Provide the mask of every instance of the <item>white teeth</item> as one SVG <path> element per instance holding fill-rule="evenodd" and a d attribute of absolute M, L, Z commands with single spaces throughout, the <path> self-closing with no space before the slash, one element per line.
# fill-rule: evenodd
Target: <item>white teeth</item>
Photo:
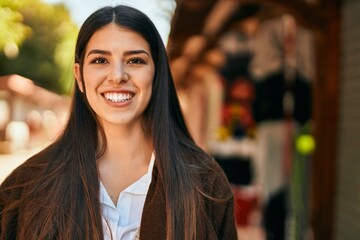
<path fill-rule="evenodd" d="M 133 94 L 129 93 L 117 93 L 111 92 L 113 93 L 105 93 L 104 96 L 107 100 L 118 103 L 119 102 L 124 102 L 131 99 L 133 96 Z"/>

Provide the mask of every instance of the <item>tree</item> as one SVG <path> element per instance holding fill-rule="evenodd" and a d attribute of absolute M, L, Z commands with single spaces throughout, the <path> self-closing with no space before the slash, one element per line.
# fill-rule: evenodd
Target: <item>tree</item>
<path fill-rule="evenodd" d="M 2 33 L 2 37 L 0 39 L 0 50 L 4 52 L 9 58 L 16 57 L 18 50 L 18 45 L 24 41 L 26 37 L 30 35 L 31 31 L 30 27 L 23 24 L 23 16 L 18 10 L 22 3 L 19 1 L 6 0 L 2 0 L 0 3 L 0 32 Z"/>
<path fill-rule="evenodd" d="M 63 4 L 51 5 L 43 3 L 38 0 L 25 0 L 23 4 L 18 4 L 18 6 L 10 6 L 9 8 L 13 7 L 12 11 L 23 16 L 23 22 L 21 23 L 24 27 L 29 26 L 32 32 L 24 34 L 26 38 L 20 46 L 18 56 L 12 58 L 4 53 L 0 53 L 0 75 L 13 74 L 18 74 L 31 79 L 38 85 L 55 92 L 63 94 L 68 93 L 70 84 L 73 80 L 71 67 L 73 62 L 73 55 L 78 28 L 72 21 L 68 11 Z"/>

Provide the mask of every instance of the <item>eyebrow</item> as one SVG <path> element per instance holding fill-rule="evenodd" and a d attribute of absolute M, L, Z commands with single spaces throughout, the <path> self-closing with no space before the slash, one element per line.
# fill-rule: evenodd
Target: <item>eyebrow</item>
<path fill-rule="evenodd" d="M 149 56 L 148 52 L 144 50 L 128 50 L 130 51 L 125 51 L 124 55 L 126 56 L 131 55 L 141 54 L 145 54 Z M 106 50 L 96 49 L 94 49 L 90 51 L 89 52 L 87 55 L 88 56 L 92 54 L 96 54 L 111 55 L 111 52 Z"/>

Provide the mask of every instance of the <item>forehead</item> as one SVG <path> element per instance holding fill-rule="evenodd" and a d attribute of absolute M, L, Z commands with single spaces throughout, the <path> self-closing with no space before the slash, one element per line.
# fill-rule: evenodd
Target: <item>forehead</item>
<path fill-rule="evenodd" d="M 150 48 L 148 43 L 142 35 L 136 32 L 126 28 L 117 25 L 112 23 L 101 28 L 94 32 L 89 41 L 87 45 L 86 50 L 87 51 L 92 48 L 108 49 L 117 48 L 117 49 L 122 48 L 141 48 L 148 51 L 150 54 Z"/>

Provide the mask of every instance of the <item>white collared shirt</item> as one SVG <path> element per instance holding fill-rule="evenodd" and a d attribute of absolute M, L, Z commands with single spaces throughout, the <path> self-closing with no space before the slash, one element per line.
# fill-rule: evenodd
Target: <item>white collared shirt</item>
<path fill-rule="evenodd" d="M 147 173 L 120 193 L 116 206 L 115 206 L 101 181 L 100 182 L 100 201 L 102 209 L 102 220 L 104 235 L 104 240 L 133 240 L 140 225 L 145 200 L 151 181 L 153 168 L 155 157 L 153 152 L 150 162 Z"/>

